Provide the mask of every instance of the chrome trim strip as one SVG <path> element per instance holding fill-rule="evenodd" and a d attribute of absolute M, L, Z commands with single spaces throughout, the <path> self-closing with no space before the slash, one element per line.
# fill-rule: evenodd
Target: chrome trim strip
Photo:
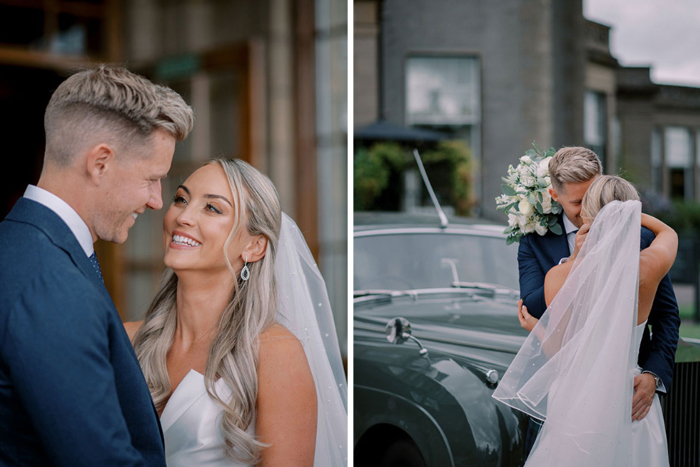
<path fill-rule="evenodd" d="M 433 342 L 456 345 L 463 347 L 477 348 L 487 350 L 503 352 L 508 352 L 508 350 L 502 347 L 498 347 L 468 343 L 463 340 L 457 340 L 442 338 L 437 338 L 429 337 L 421 333 L 416 333 L 413 327 L 413 335 L 416 337 L 428 342 Z M 355 323 L 354 328 L 359 330 L 372 331 L 384 334 L 384 329 L 379 328 L 369 325 L 359 324 Z"/>
<path fill-rule="evenodd" d="M 452 227 L 448 227 L 444 229 L 440 229 L 439 227 L 413 227 L 409 228 L 399 228 L 366 230 L 360 231 L 354 233 L 354 238 L 370 236 L 405 234 L 421 234 L 423 233 L 436 234 L 463 235 L 506 239 L 505 235 L 501 233 L 472 229 L 457 229 Z"/>

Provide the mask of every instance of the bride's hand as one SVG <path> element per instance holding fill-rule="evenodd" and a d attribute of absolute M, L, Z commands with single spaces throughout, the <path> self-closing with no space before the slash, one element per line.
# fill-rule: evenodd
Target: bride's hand
<path fill-rule="evenodd" d="M 531 332 L 539 320 L 528 313 L 527 307 L 523 305 L 523 301 L 522 299 L 518 301 L 518 316 L 521 326 L 525 329 Z"/>
<path fill-rule="evenodd" d="M 585 241 L 587 233 L 590 229 L 591 225 L 590 223 L 586 223 L 581 226 L 576 234 L 575 241 L 575 245 L 574 250 L 569 260 L 574 260 L 577 256 Z"/>

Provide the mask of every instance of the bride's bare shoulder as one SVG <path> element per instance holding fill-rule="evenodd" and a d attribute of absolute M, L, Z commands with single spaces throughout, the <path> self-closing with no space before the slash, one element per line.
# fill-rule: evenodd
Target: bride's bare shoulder
<path fill-rule="evenodd" d="M 286 338 L 298 340 L 295 335 L 284 326 L 278 323 L 275 323 L 260 334 L 260 339 L 261 343 Z"/>
<path fill-rule="evenodd" d="M 276 323 L 260 334 L 259 341 L 259 373 L 266 373 L 269 368 L 285 367 L 283 373 L 294 374 L 295 371 L 301 371 L 308 370 L 308 364 L 302 344 L 296 336 L 285 327 L 278 323 Z"/>
<path fill-rule="evenodd" d="M 301 342 L 294 334 L 281 324 L 275 323 L 259 335 L 259 356 L 262 364 L 263 359 L 276 358 L 280 358 L 293 361 L 302 357 L 305 363 L 306 360 Z"/>
<path fill-rule="evenodd" d="M 126 331 L 129 337 L 129 338 L 133 343 L 133 339 L 135 335 L 141 327 L 143 324 L 143 320 L 139 321 L 131 322 L 124 322 L 123 324 Z"/>

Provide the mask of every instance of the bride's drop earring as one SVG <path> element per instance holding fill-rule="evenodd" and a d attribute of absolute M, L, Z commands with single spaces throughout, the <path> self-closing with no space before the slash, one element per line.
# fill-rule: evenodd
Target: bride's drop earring
<path fill-rule="evenodd" d="M 249 280 L 250 276 L 250 271 L 247 265 L 247 258 L 246 256 L 244 266 L 242 269 L 240 274 L 240 278 L 245 281 Z"/>

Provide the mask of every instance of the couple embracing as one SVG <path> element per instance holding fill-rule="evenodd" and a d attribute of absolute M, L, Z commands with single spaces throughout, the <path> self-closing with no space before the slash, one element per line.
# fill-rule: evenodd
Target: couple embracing
<path fill-rule="evenodd" d="M 573 147 L 560 149 L 549 162 L 552 198 L 562 205 L 564 234 L 527 235 L 521 239 L 518 256 L 522 299 L 519 305 L 519 317 L 522 326 L 531 332 L 494 393 L 495 398 L 529 415 L 530 419 L 526 437 L 527 466 L 669 466 L 668 452 L 662 411 L 658 395 L 670 388 L 680 321 L 676 300 L 668 274 L 676 256 L 678 240 L 674 231 L 657 219 L 641 213 L 641 205 L 636 188 L 620 177 L 602 175 L 601 163 L 595 153 L 585 148 Z"/>
<path fill-rule="evenodd" d="M 122 324 L 103 282 L 93 243 L 99 239 L 123 244 L 141 212 L 162 207 L 161 182 L 170 168 L 176 141 L 184 139 L 193 127 L 193 112 L 176 92 L 119 68 L 101 67 L 72 75 L 54 93 L 45 112 L 46 148 L 43 171 L 37 186 L 29 186 L 0 227 L 0 465 L 43 466 L 143 466 L 344 465 L 347 413 L 345 380 L 325 285 L 298 227 L 281 210 L 276 189 L 268 178 L 241 160 L 215 160 L 198 169 L 179 186 L 164 218 L 163 233 L 166 273 L 143 322 Z"/>

